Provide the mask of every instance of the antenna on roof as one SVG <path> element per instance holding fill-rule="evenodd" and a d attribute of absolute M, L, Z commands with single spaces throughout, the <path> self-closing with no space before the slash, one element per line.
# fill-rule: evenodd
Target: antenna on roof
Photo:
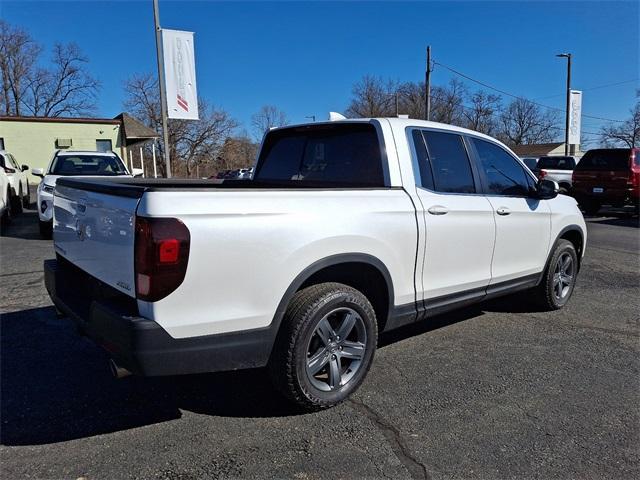
<path fill-rule="evenodd" d="M 347 118 L 343 115 L 339 113 L 335 112 L 329 112 L 329 121 L 335 121 L 346 120 Z"/>

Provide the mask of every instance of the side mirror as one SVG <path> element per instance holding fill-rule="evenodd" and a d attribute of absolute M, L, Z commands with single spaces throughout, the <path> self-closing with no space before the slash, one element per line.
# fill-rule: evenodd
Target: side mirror
<path fill-rule="evenodd" d="M 144 171 L 143 169 L 139 168 L 132 168 L 132 175 L 137 178 L 139 177 L 143 177 Z"/>
<path fill-rule="evenodd" d="M 31 170 L 32 175 L 40 177 L 40 178 L 44 178 L 44 169 L 40 168 L 35 168 Z"/>
<path fill-rule="evenodd" d="M 538 182 L 536 192 L 537 190 L 537 197 L 542 200 L 551 199 L 555 198 L 559 192 L 559 186 L 557 182 L 551 180 L 543 179 Z"/>
<path fill-rule="evenodd" d="M 28 170 L 29 168 L 29 166 L 25 164 L 24 163 L 21 167 L 21 171 L 23 172 Z"/>

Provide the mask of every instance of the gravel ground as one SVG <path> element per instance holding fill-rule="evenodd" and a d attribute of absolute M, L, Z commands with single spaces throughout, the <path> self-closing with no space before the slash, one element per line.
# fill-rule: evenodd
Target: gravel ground
<path fill-rule="evenodd" d="M 170 479 L 223 478 L 391 478 L 436 479 L 455 478 L 628 479 L 640 477 L 640 240 L 638 219 L 621 215 L 589 219 L 588 253 L 569 307 L 554 313 L 528 313 L 519 298 L 509 298 L 470 308 L 386 335 L 365 384 L 351 400 L 326 412 L 298 415 L 275 395 L 262 370 L 154 379 L 111 379 L 104 352 L 76 334 L 67 319 L 57 319 L 43 285 L 42 260 L 54 256 L 51 242 L 38 239 L 36 213 L 30 210 L 15 220 L 0 239 L 0 278 L 1 346 L 0 355 L 1 471 L 3 478 L 147 478 Z"/>

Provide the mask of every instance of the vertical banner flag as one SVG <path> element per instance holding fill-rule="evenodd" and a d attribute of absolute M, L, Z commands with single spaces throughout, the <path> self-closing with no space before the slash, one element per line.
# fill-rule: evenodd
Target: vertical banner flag
<path fill-rule="evenodd" d="M 198 120 L 198 103 L 196 85 L 195 64 L 193 32 L 162 29 L 162 43 L 167 102 L 167 108 L 168 118 L 194 120 Z"/>
<path fill-rule="evenodd" d="M 571 90 L 570 95 L 569 124 L 569 144 L 580 145 L 581 121 L 582 91 Z"/>

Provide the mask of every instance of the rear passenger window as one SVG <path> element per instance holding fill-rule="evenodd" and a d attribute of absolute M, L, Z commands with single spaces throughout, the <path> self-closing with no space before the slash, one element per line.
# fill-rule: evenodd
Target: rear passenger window
<path fill-rule="evenodd" d="M 428 163 L 420 162 L 420 155 L 416 145 L 421 174 L 426 168 L 430 170 L 434 191 L 446 193 L 476 193 L 472 171 L 462 137 L 456 134 L 428 131 L 421 131 L 425 144 Z M 423 187 L 432 188 L 424 182 L 425 176 L 429 182 L 429 178 L 428 173 L 423 176 Z M 414 144 L 417 142 L 414 135 Z"/>
<path fill-rule="evenodd" d="M 507 196 L 527 196 L 529 192 L 530 182 L 521 164 L 517 161 L 503 149 L 496 144 L 475 138 L 472 139 L 478 155 L 481 165 L 487 179 L 488 186 L 488 193 Z"/>
<path fill-rule="evenodd" d="M 434 185 L 431 166 L 429 160 L 425 142 L 421 130 L 412 130 L 412 137 L 416 158 L 418 170 L 420 177 L 417 183 L 418 185 L 431 190 L 434 190 Z"/>

